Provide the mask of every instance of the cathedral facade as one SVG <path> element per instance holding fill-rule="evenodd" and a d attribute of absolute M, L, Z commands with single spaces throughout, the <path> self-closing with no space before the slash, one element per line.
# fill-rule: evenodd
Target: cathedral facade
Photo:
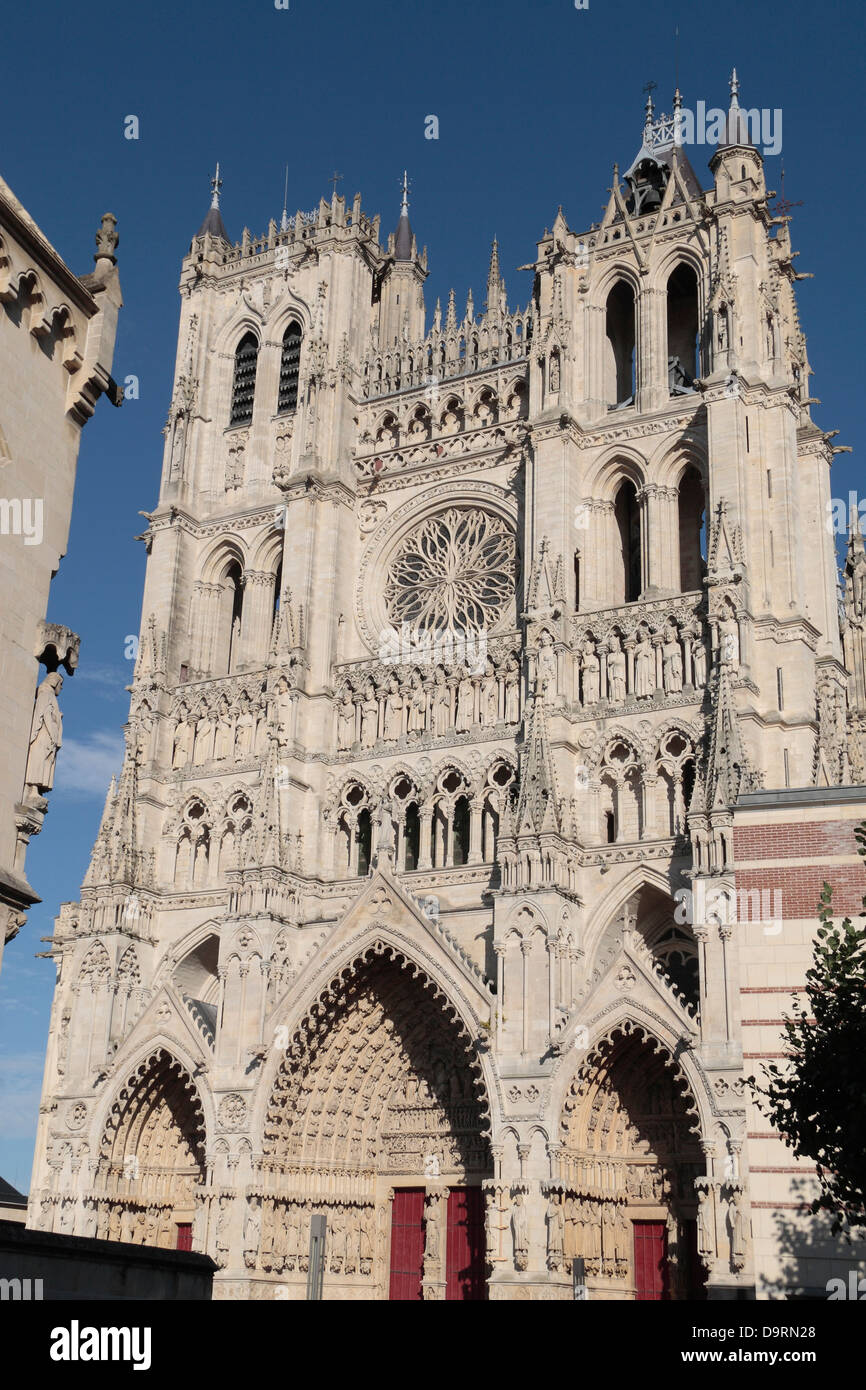
<path fill-rule="evenodd" d="M 602 222 L 576 234 L 560 212 L 538 244 L 528 305 L 510 309 L 495 242 L 482 312 L 450 302 L 425 322 L 426 251 L 419 254 L 404 201 L 396 232 L 380 243 L 379 221 L 337 195 L 232 245 L 221 218 L 217 175 L 212 206 L 182 265 L 178 350 L 158 504 L 148 516 L 142 627 L 120 778 L 111 788 L 79 902 L 62 905 L 52 948 L 58 970 L 30 1211 L 31 1225 L 207 1252 L 219 1263 L 218 1298 L 306 1298 L 312 1233 L 325 1217 L 322 1296 L 338 1299 L 618 1299 L 771 1297 L 820 1288 L 845 1259 L 805 1213 L 814 1180 L 755 1108 L 747 1077 L 780 1051 L 780 1017 L 805 979 L 827 857 L 841 908 L 859 910 L 863 885 L 852 829 L 864 817 L 862 540 L 851 538 L 844 616 L 839 614 L 833 536 L 827 528 L 832 444 L 813 419 L 788 220 L 770 212 L 761 155 L 747 137 L 734 82 L 727 125 L 702 187 L 678 139 L 679 93 L 670 119 L 648 109 L 638 155 L 614 184 Z"/>

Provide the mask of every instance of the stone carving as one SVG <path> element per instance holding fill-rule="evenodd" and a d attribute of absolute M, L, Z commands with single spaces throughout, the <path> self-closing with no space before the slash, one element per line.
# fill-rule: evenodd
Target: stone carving
<path fill-rule="evenodd" d="M 515 1269 L 521 1271 L 527 1268 L 529 1251 L 528 1222 L 524 1196 L 522 1192 L 518 1192 L 515 1196 L 513 1201 L 510 1222 L 512 1237 Z"/>
<path fill-rule="evenodd" d="M 249 1199 L 245 1217 L 243 1238 L 244 1250 L 244 1261 L 246 1268 L 253 1270 L 257 1266 L 261 1236 L 262 1218 L 260 1199 L 255 1195 L 251 1195 Z"/>
<path fill-rule="evenodd" d="M 564 1224 L 562 1207 L 558 1195 L 550 1194 L 548 1201 L 546 1215 L 547 1237 L 547 1265 L 550 1270 L 559 1270 L 562 1266 L 564 1243 Z"/>
<path fill-rule="evenodd" d="M 242 1127 L 246 1120 L 247 1112 L 247 1105 L 243 1096 L 235 1093 L 224 1096 L 220 1104 L 218 1114 L 219 1121 L 222 1127 L 228 1130 L 236 1130 Z"/>
<path fill-rule="evenodd" d="M 516 544 L 510 524 L 494 513 L 476 508 L 451 507 L 428 519 L 408 535 L 392 563 L 385 594 L 389 615 L 397 628 L 404 621 L 416 629 L 447 629 L 455 633 L 477 633 L 491 630 L 512 598 L 516 564 Z"/>
<path fill-rule="evenodd" d="M 30 794 L 40 794 L 53 788 L 56 757 L 62 742 L 62 718 L 57 699 L 63 684 L 63 677 L 56 671 L 45 676 L 36 693 L 25 776 L 25 786 Z"/>
<path fill-rule="evenodd" d="M 614 631 L 608 639 L 608 652 L 607 665 L 609 696 L 612 703 L 617 704 L 624 702 L 626 694 L 626 658 L 622 649 L 619 636 Z"/>

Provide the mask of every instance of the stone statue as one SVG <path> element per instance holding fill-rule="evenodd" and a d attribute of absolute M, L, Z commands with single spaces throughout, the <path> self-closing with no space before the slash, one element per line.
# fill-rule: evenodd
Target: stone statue
<path fill-rule="evenodd" d="M 434 686 L 432 696 L 431 711 L 434 736 L 441 737 L 447 734 L 450 724 L 450 693 L 447 686 L 445 673 L 442 667 L 437 667 L 434 673 Z"/>
<path fill-rule="evenodd" d="M 82 1235 L 87 1238 L 96 1238 L 98 1225 L 98 1203 L 94 1200 L 90 1200 L 84 1203 L 82 1226 Z"/>
<path fill-rule="evenodd" d="M 252 1270 L 256 1268 L 260 1245 L 262 1217 L 260 1199 L 256 1194 L 250 1196 L 244 1223 L 244 1260 L 246 1268 Z"/>
<path fill-rule="evenodd" d="M 216 1260 L 223 1268 L 227 1265 L 229 1256 L 229 1227 L 231 1216 L 231 1208 L 230 1199 L 226 1194 L 219 1197 L 219 1211 L 216 1226 L 215 1238 Z"/>
<path fill-rule="evenodd" d="M 373 1240 L 373 1223 L 372 1212 L 369 1207 L 365 1207 L 361 1213 L 359 1237 L 360 1257 L 363 1273 L 365 1264 L 369 1264 L 374 1259 Z"/>
<path fill-rule="evenodd" d="M 274 703 L 274 720 L 277 730 L 277 744 L 282 747 L 289 743 L 291 735 L 293 699 L 290 692 L 289 683 L 285 676 L 281 676 L 278 683 Z"/>
<path fill-rule="evenodd" d="M 596 704 L 600 697 L 600 663 L 593 643 L 589 640 L 583 645 L 581 666 L 582 672 L 583 694 L 583 703 L 587 706 Z"/>
<path fill-rule="evenodd" d="M 490 1191 L 486 1193 L 485 1210 L 485 1239 L 488 1263 L 492 1264 L 499 1256 L 499 1227 L 495 1219 L 498 1215 L 498 1197 L 496 1191 Z"/>
<path fill-rule="evenodd" d="M 543 632 L 540 637 L 537 655 L 537 671 L 538 689 L 542 696 L 552 696 L 556 693 L 557 685 L 557 660 L 552 638 L 549 633 Z"/>
<path fill-rule="evenodd" d="M 664 628 L 664 639 L 662 647 L 663 669 L 663 684 L 666 695 L 680 693 L 683 687 L 683 666 L 681 649 L 676 628 L 671 623 Z"/>
<path fill-rule="evenodd" d="M 201 766 L 212 758 L 214 726 L 207 711 L 196 724 L 194 742 L 194 763 Z"/>
<path fill-rule="evenodd" d="M 733 670 L 738 668 L 740 659 L 739 626 L 735 615 L 730 605 L 726 605 L 719 623 L 720 661 L 729 664 Z"/>
<path fill-rule="evenodd" d="M 465 668 L 458 685 L 456 721 L 455 727 L 458 733 L 470 730 L 474 724 L 474 684 Z"/>
<path fill-rule="evenodd" d="M 389 681 L 384 707 L 384 723 L 383 736 L 386 741 L 395 742 L 401 738 L 403 733 L 403 719 L 404 699 L 400 691 L 399 683 L 396 676 L 392 675 Z"/>
<path fill-rule="evenodd" d="M 515 656 L 510 656 L 506 664 L 505 689 L 505 722 L 509 724 L 518 724 L 520 719 L 520 705 L 519 670 Z"/>
<path fill-rule="evenodd" d="M 376 817 L 377 830 L 376 847 L 377 859 L 380 863 L 383 859 L 393 866 L 395 854 L 395 835 L 394 824 L 390 808 L 383 804 L 379 808 Z"/>
<path fill-rule="evenodd" d="M 514 1199 L 510 1221 L 513 1243 L 514 1263 L 516 1270 L 526 1270 L 528 1261 L 528 1225 L 524 1194 L 518 1193 Z"/>
<path fill-rule="evenodd" d="M 221 699 L 218 709 L 215 734 L 214 757 L 216 761 L 225 761 L 230 759 L 232 752 L 232 730 L 228 705 L 225 699 Z"/>
<path fill-rule="evenodd" d="M 355 706 L 350 688 L 344 690 L 338 710 L 338 751 L 349 751 L 355 741 Z"/>
<path fill-rule="evenodd" d="M 640 627 L 639 632 L 639 639 L 635 648 L 635 694 L 638 699 L 651 698 L 654 693 L 655 684 L 654 673 L 654 655 L 649 633 L 645 627 Z"/>
<path fill-rule="evenodd" d="M 361 705 L 361 745 L 364 749 L 374 747 L 378 734 L 378 703 L 375 693 L 375 688 L 372 682 L 368 682 L 365 688 L 363 701 Z"/>
<path fill-rule="evenodd" d="M 196 1203 L 192 1227 L 192 1247 L 194 1251 L 204 1252 L 206 1248 L 207 1216 L 206 1198 L 199 1196 Z"/>
<path fill-rule="evenodd" d="M 244 707 L 237 718 L 235 730 L 235 759 L 242 759 L 250 754 L 253 734 L 253 716 L 249 708 Z"/>
<path fill-rule="evenodd" d="M 618 635 L 614 632 L 609 638 L 608 673 L 608 696 L 611 702 L 616 704 L 624 702 L 626 697 L 626 659 Z"/>
<path fill-rule="evenodd" d="M 554 351 L 550 357 L 549 378 L 549 389 L 551 393 L 558 392 L 560 388 L 560 360 L 559 353 Z"/>
<path fill-rule="evenodd" d="M 191 732 L 187 719 L 187 712 L 185 707 L 181 706 L 178 713 L 173 742 L 172 759 L 172 767 L 176 769 L 187 765 L 190 756 Z"/>
<path fill-rule="evenodd" d="M 408 699 L 408 735 L 420 736 L 425 731 L 426 723 L 426 711 L 427 697 L 420 674 L 416 669 L 412 674 L 410 681 L 410 689 Z"/>
<path fill-rule="evenodd" d="M 439 1225 L 439 1199 L 435 1194 L 427 1197 L 425 1205 L 425 1274 L 435 1276 L 440 1272 L 439 1268 L 441 1259 L 441 1237 Z"/>
<path fill-rule="evenodd" d="M 41 793 L 52 789 L 56 757 L 62 742 L 62 718 L 57 699 L 63 684 L 63 677 L 57 672 L 50 672 L 44 679 L 37 690 L 34 707 L 25 777 L 25 785 L 30 793 Z"/>
<path fill-rule="evenodd" d="M 747 1233 L 746 1228 L 746 1222 L 743 1209 L 743 1192 L 736 1188 L 732 1192 L 731 1200 L 729 1206 L 729 1219 L 731 1235 L 731 1260 L 734 1270 L 741 1270 L 745 1262 Z"/>
<path fill-rule="evenodd" d="M 712 1216 L 711 1193 L 705 1186 L 697 1187 L 698 1200 L 697 1229 L 698 1253 L 707 1260 L 714 1258 L 716 1253 L 714 1233 L 712 1227 Z"/>
<path fill-rule="evenodd" d="M 564 1225 L 562 1209 L 558 1198 L 555 1194 L 551 1194 L 546 1211 L 547 1237 L 547 1264 L 549 1269 L 555 1270 L 560 1268 L 563 1255 Z"/>
<path fill-rule="evenodd" d="M 707 660 L 706 649 L 702 634 L 699 630 L 694 640 L 692 648 L 693 676 L 694 688 L 701 688 L 705 686 L 707 673 Z"/>
<path fill-rule="evenodd" d="M 498 721 L 498 683 L 492 661 L 487 660 L 484 675 L 480 682 L 480 720 L 482 725 L 487 726 L 495 725 Z"/>

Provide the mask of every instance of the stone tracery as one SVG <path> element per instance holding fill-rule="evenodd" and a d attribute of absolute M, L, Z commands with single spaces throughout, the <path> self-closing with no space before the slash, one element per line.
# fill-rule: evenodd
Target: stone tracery
<path fill-rule="evenodd" d="M 493 629 L 514 594 L 516 547 L 513 532 L 504 519 L 482 509 L 452 507 L 427 519 L 407 536 L 392 562 L 384 596 L 393 625 L 408 624 L 419 631 L 448 630 L 456 634 L 488 632 Z"/>

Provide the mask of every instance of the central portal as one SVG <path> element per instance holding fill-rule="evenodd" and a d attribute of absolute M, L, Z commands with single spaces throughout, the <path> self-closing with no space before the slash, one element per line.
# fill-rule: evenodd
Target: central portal
<path fill-rule="evenodd" d="M 414 964 L 392 952 L 373 948 L 321 998 L 299 1029 L 276 1078 L 267 1120 L 264 1166 L 270 1177 L 263 1198 L 263 1248 L 267 1247 L 266 1272 L 280 1275 L 296 1297 L 303 1297 L 303 1253 L 313 1212 L 325 1214 L 328 1228 L 324 1283 L 324 1298 L 471 1299 L 485 1297 L 481 1180 L 492 1174 L 481 1072 L 471 1041 L 451 1007 Z"/>

